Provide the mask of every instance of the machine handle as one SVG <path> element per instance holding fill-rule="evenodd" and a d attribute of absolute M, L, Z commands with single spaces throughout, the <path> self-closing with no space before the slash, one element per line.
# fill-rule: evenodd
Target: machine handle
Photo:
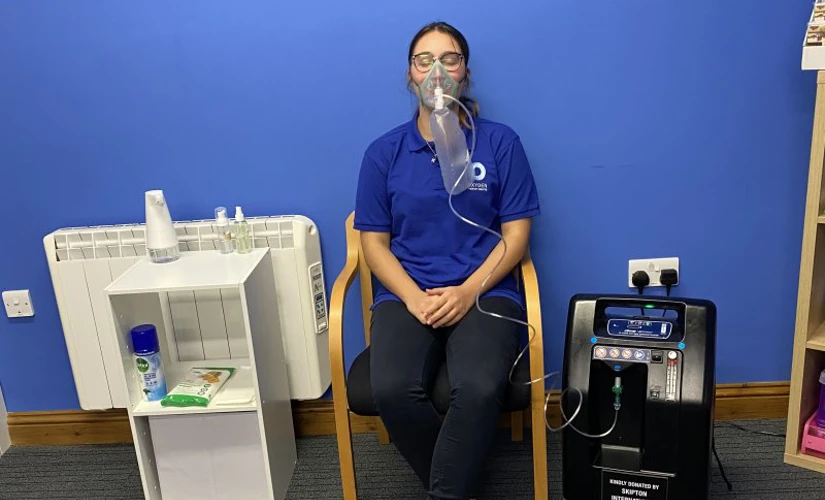
<path fill-rule="evenodd" d="M 661 309 L 676 308 L 684 304 L 676 300 L 664 298 L 663 299 L 655 298 L 626 298 L 610 297 L 612 298 L 596 299 L 596 310 L 603 310 L 609 307 L 620 307 L 639 308 L 648 305 L 653 305 Z"/>

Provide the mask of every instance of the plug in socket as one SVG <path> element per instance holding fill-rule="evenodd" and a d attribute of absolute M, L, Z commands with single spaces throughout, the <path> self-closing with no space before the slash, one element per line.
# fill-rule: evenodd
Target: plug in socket
<path fill-rule="evenodd" d="M 670 258 L 637 259 L 629 260 L 628 267 L 628 288 L 635 288 L 632 281 L 632 277 L 635 272 L 641 270 L 647 272 L 651 282 L 646 287 L 659 287 L 663 286 L 660 281 L 660 274 L 663 269 L 675 269 L 681 279 L 681 273 L 679 273 L 679 257 L 672 257 Z"/>

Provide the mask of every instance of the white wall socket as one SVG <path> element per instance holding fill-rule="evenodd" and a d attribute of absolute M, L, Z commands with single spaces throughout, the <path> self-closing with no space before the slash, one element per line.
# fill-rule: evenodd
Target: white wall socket
<path fill-rule="evenodd" d="M 34 316 L 34 310 L 29 290 L 15 290 L 13 291 L 6 291 L 2 292 L 2 298 L 6 311 L 6 315 L 10 318 L 29 317 Z"/>
<path fill-rule="evenodd" d="M 646 287 L 663 286 L 660 282 L 660 274 L 662 269 L 674 269 L 679 273 L 679 260 L 677 256 L 670 258 L 638 259 L 629 260 L 628 267 L 628 287 L 635 288 L 632 282 L 632 277 L 635 272 L 641 270 L 646 271 L 651 281 Z M 677 284 L 681 277 L 678 273 L 677 278 Z"/>

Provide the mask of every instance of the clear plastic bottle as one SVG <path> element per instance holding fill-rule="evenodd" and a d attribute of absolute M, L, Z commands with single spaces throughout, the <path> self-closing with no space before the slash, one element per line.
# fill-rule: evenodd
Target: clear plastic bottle
<path fill-rule="evenodd" d="M 178 260 L 181 255 L 176 231 L 174 227 L 164 194 L 162 190 L 151 190 L 145 192 L 146 242 L 147 253 L 153 263 L 166 263 Z"/>
<path fill-rule="evenodd" d="M 227 215 L 227 209 L 224 207 L 217 207 L 215 211 L 216 233 L 218 237 L 217 243 L 218 250 L 223 254 L 228 254 L 234 252 L 234 242 L 232 235 L 231 227 Z"/>
<path fill-rule="evenodd" d="M 247 221 L 245 220 L 244 215 L 240 206 L 236 206 L 235 221 L 235 235 L 237 252 L 242 254 L 249 253 L 252 248 L 249 225 Z"/>

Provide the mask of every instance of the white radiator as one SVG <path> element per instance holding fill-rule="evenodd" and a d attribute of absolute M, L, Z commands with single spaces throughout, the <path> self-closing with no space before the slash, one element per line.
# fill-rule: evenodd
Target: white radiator
<path fill-rule="evenodd" d="M 43 239 L 80 405 L 84 409 L 125 408 L 125 388 L 118 372 L 119 355 L 112 322 L 103 289 L 145 254 L 144 224 L 60 228 Z M 291 399 L 299 400 L 316 399 L 324 394 L 331 382 L 329 362 L 327 300 L 323 276 L 319 231 L 311 219 L 300 216 L 247 217 L 255 248 L 270 248 L 277 291 L 277 301 L 286 356 Z M 246 356 L 243 321 L 240 315 L 240 297 L 219 291 L 169 293 L 166 306 L 171 317 L 181 362 Z M 182 251 L 217 251 L 214 243 L 218 237 L 213 220 L 174 222 Z"/>

